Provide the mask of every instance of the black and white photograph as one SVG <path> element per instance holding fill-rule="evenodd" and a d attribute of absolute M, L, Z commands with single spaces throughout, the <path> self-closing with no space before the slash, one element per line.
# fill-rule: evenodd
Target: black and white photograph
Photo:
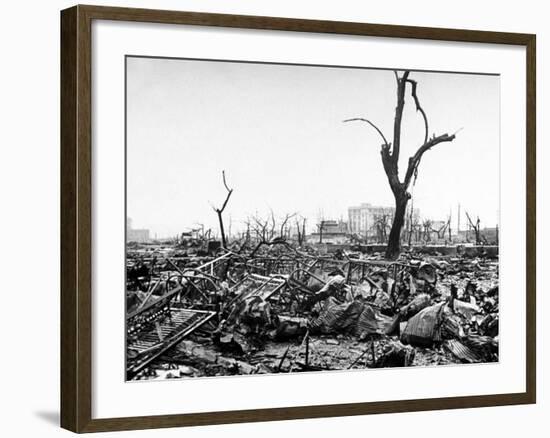
<path fill-rule="evenodd" d="M 49 2 L 32 1 L 3 3 L 3 134 L 2 184 L 3 226 L 3 336 L 2 436 L 51 438 L 100 432 L 102 438 L 143 436 L 196 438 L 291 437 L 332 438 L 364 431 L 369 435 L 432 438 L 534 436 L 548 421 L 550 380 L 539 377 L 550 361 L 544 295 L 550 234 L 547 230 L 550 155 L 544 148 L 550 99 L 548 51 L 550 32 L 543 2 L 466 1 L 453 9 L 438 0 L 376 2 L 208 0 Z"/>
<path fill-rule="evenodd" d="M 126 175 L 126 288 L 126 381 L 134 381 L 339 371 L 369 372 L 375 369 L 403 367 L 476 366 L 499 361 L 500 78 L 498 74 L 413 70 L 401 65 L 386 69 L 351 66 L 288 64 L 224 60 L 127 56 L 125 61 Z"/>

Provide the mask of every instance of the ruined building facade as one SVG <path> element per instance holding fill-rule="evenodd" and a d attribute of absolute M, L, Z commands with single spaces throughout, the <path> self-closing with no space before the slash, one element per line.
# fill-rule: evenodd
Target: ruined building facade
<path fill-rule="evenodd" d="M 348 242 L 348 224 L 341 220 L 323 220 L 317 225 L 318 231 L 309 236 L 310 243 L 323 243 L 342 244 Z"/>

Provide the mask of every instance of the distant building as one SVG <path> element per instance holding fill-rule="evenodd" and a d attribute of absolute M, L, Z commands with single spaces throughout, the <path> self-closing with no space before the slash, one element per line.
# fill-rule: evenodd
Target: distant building
<path fill-rule="evenodd" d="M 387 228 L 391 226 L 395 209 L 394 207 L 373 206 L 369 203 L 363 203 L 358 206 L 353 206 L 348 208 L 348 214 L 349 232 L 363 238 L 370 239 L 376 239 L 379 237 L 381 224 L 385 224 Z"/>
<path fill-rule="evenodd" d="M 392 224 L 395 211 L 395 207 L 377 206 L 372 205 L 369 203 L 363 203 L 358 206 L 353 206 L 348 208 L 348 228 L 351 235 L 359 237 L 370 243 L 381 243 L 387 241 Z M 414 208 L 413 215 L 413 223 L 418 223 L 420 216 L 419 210 Z M 405 219 L 404 231 L 408 229 L 410 218 L 410 210 L 408 210 Z"/>
<path fill-rule="evenodd" d="M 324 220 L 319 224 L 317 225 L 318 231 L 308 236 L 308 241 L 311 243 L 328 243 L 337 244 L 346 243 L 348 240 L 348 225 L 345 221 L 328 220 Z"/>
<path fill-rule="evenodd" d="M 132 222 L 131 218 L 126 218 L 126 241 L 129 242 L 146 243 L 150 241 L 150 231 L 147 229 L 132 229 Z"/>

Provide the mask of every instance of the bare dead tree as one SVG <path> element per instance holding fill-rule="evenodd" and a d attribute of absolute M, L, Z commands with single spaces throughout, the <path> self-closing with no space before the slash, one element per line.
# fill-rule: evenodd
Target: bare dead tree
<path fill-rule="evenodd" d="M 244 248 L 249 243 L 251 236 L 251 226 L 250 221 L 248 218 L 245 222 L 246 227 L 246 231 L 244 233 L 244 242 L 242 247 Z"/>
<path fill-rule="evenodd" d="M 479 216 L 477 219 L 475 225 L 474 223 L 467 212 L 466 211 L 466 216 L 472 229 L 474 230 L 476 242 L 476 245 L 481 245 L 482 241 L 480 229 L 480 221 Z"/>
<path fill-rule="evenodd" d="M 419 165 L 424 153 L 440 143 L 453 141 L 457 133 L 450 135 L 446 133 L 438 136 L 434 135 L 429 139 L 428 119 L 424 110 L 421 105 L 417 95 L 417 82 L 409 77 L 411 71 L 405 71 L 400 78 L 398 71 L 394 71 L 397 85 L 397 103 L 395 111 L 393 133 L 393 143 L 389 142 L 379 127 L 369 120 L 364 118 L 351 118 L 343 122 L 360 121 L 367 123 L 377 131 L 383 141 L 380 152 L 383 166 L 395 200 L 395 211 L 385 255 L 387 259 L 395 259 L 399 256 L 401 249 L 401 231 L 403 227 L 407 204 L 411 196 L 408 190 L 411 182 L 417 178 Z M 414 155 L 410 157 L 403 181 L 400 180 L 398 166 L 401 143 L 401 132 L 402 120 L 407 84 L 409 84 L 416 109 L 422 116 L 424 123 L 425 131 L 424 138 Z"/>
<path fill-rule="evenodd" d="M 287 235 L 288 233 L 288 227 L 287 225 L 290 219 L 294 218 L 296 215 L 296 213 L 289 214 L 287 213 L 281 221 L 280 224 L 280 231 L 279 236 L 280 238 L 284 238 L 285 240 L 289 237 Z"/>
<path fill-rule="evenodd" d="M 245 224 L 246 228 L 244 231 L 240 231 L 237 238 L 235 242 L 237 248 L 233 250 L 236 254 L 240 254 L 248 247 L 250 240 L 250 223 L 248 219 L 244 221 L 244 226 Z"/>
<path fill-rule="evenodd" d="M 227 239 L 225 234 L 224 227 L 223 219 L 222 215 L 233 192 L 233 189 L 230 189 L 227 184 L 225 174 L 225 170 L 222 170 L 222 177 L 223 183 L 227 193 L 225 200 L 223 203 L 221 208 L 212 207 L 217 214 L 219 222 L 222 244 L 223 248 L 227 248 Z"/>
<path fill-rule="evenodd" d="M 424 232 L 424 239 L 426 242 L 430 242 L 431 240 L 432 225 L 432 221 L 428 219 L 427 219 L 422 224 Z"/>
<path fill-rule="evenodd" d="M 276 222 L 275 216 L 273 210 L 270 210 L 270 226 L 269 233 L 272 239 L 275 236 Z"/>
<path fill-rule="evenodd" d="M 302 246 L 303 239 L 301 231 L 301 227 L 300 223 L 298 219 L 296 219 L 295 222 L 295 224 L 297 232 L 297 240 L 298 246 Z"/>
<path fill-rule="evenodd" d="M 450 231 L 450 215 L 447 220 L 443 225 L 438 228 L 434 228 L 432 223 L 431 221 L 428 225 L 430 229 L 431 233 L 436 233 L 438 239 L 441 239 L 445 237 L 445 234 L 448 228 Z"/>
<path fill-rule="evenodd" d="M 306 220 L 308 220 L 304 217 L 299 217 L 301 218 L 296 218 L 295 222 L 297 231 L 298 245 L 299 246 L 301 247 L 305 242 L 305 236 Z"/>
<path fill-rule="evenodd" d="M 421 241 L 422 233 L 422 225 L 418 222 L 420 221 L 415 221 L 414 225 L 413 223 L 413 228 L 415 236 L 415 242 L 419 242 Z"/>
<path fill-rule="evenodd" d="M 325 224 L 325 220 L 321 220 L 319 226 L 318 224 L 319 234 L 319 242 L 321 245 L 323 237 L 323 232 Z"/>
<path fill-rule="evenodd" d="M 388 237 L 387 232 L 388 228 L 390 228 L 389 223 L 389 214 L 383 214 L 375 217 L 375 224 L 378 242 L 382 244 L 387 242 Z"/>
<path fill-rule="evenodd" d="M 272 214 L 272 216 L 265 219 L 260 217 L 256 215 L 256 216 L 250 218 L 251 226 L 251 230 L 254 234 L 255 240 L 261 242 L 266 242 L 272 239 L 274 235 L 274 227 L 273 222 L 274 218 Z"/>
<path fill-rule="evenodd" d="M 296 216 L 296 213 L 290 214 L 286 214 L 278 223 L 275 217 L 273 210 L 272 209 L 268 218 L 262 218 L 257 215 L 253 217 L 249 218 L 250 226 L 250 230 L 254 233 L 256 244 L 249 256 L 254 257 L 258 250 L 264 245 L 272 246 L 278 244 L 284 244 L 289 246 L 287 240 L 288 228 L 288 224 L 291 219 Z"/>
<path fill-rule="evenodd" d="M 447 219 L 447 220 L 439 229 L 435 229 L 432 231 L 436 232 L 438 239 L 441 239 L 445 237 L 445 234 L 448 230 L 449 232 L 449 239 L 450 237 L 450 215 Z"/>

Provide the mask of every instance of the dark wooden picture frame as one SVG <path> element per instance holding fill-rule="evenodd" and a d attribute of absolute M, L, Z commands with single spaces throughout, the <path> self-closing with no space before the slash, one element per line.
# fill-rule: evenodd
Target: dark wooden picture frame
<path fill-rule="evenodd" d="M 536 36 L 531 34 L 509 33 L 296 19 L 88 6 L 78 6 L 61 11 L 61 426 L 75 432 L 89 432 L 296 419 L 507 405 L 536 403 L 536 168 L 535 127 L 536 94 L 535 60 Z M 526 391 L 520 393 L 326 405 L 136 417 L 92 419 L 92 271 L 91 267 L 92 227 L 91 86 L 91 25 L 93 20 L 109 20 L 271 30 L 449 41 L 517 45 L 526 47 L 526 188 L 526 311 Z"/>

